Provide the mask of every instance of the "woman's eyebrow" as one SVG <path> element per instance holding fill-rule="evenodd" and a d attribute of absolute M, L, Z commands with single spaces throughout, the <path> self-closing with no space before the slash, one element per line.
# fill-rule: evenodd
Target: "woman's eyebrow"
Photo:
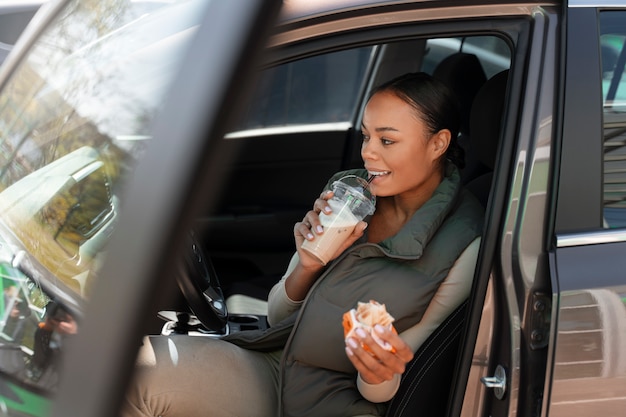
<path fill-rule="evenodd" d="M 393 127 L 379 127 L 374 129 L 377 132 L 383 132 L 390 131 L 399 132 L 399 130 Z M 361 126 L 362 128 L 367 130 L 366 126 L 362 124 Z"/>

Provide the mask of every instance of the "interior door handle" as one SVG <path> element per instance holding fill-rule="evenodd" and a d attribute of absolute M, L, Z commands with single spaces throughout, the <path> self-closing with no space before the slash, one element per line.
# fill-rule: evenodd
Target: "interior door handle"
<path fill-rule="evenodd" d="M 496 398 L 500 400 L 503 398 L 506 391 L 506 373 L 505 368 L 498 364 L 495 371 L 494 376 L 488 377 L 482 377 L 481 382 L 488 388 L 493 388 L 493 391 Z"/>

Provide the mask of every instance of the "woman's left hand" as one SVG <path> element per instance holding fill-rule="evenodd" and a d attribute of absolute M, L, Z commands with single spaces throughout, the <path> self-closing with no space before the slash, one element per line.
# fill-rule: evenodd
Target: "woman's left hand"
<path fill-rule="evenodd" d="M 356 330 L 357 335 L 346 339 L 346 352 L 349 359 L 353 364 L 363 380 L 369 384 L 378 384 L 392 379 L 395 374 L 401 374 L 405 371 L 406 365 L 413 357 L 413 353 L 410 347 L 394 332 L 379 325 L 376 325 L 373 331 L 377 332 L 377 337 L 386 342 L 393 347 L 392 351 L 386 350 L 375 341 L 370 334 L 360 328 Z M 363 345 L 367 346 L 369 351 L 364 349 Z"/>

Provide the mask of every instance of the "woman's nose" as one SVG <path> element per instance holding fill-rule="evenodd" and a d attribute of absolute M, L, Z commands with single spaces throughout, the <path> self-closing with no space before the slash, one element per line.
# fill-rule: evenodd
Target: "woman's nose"
<path fill-rule="evenodd" d="M 363 160 L 370 160 L 375 159 L 376 155 L 376 153 L 374 147 L 372 143 L 372 139 L 367 141 L 363 141 L 361 149 L 361 155 Z"/>

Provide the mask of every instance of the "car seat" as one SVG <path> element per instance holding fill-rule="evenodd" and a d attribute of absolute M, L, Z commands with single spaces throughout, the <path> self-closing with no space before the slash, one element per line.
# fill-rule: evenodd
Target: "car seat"
<path fill-rule="evenodd" d="M 476 55 L 462 52 L 457 52 L 447 57 L 440 62 L 434 70 L 432 75 L 447 84 L 455 93 L 459 102 L 459 110 L 461 114 L 460 127 L 460 133 L 464 135 L 471 135 L 470 114 L 472 104 L 477 93 L 487 79 L 485 72 L 479 60 Z"/>
<path fill-rule="evenodd" d="M 508 77 L 509 70 L 505 70 L 491 77 L 483 86 L 477 94 L 470 113 L 470 126 L 472 130 L 471 145 L 475 150 L 478 162 L 482 165 L 480 169 L 483 173 L 470 180 L 465 187 L 474 194 L 486 208 L 490 191 L 500 138 Z"/>
<path fill-rule="evenodd" d="M 471 133 L 470 115 L 472 104 L 476 95 L 487 79 L 484 69 L 476 55 L 462 52 L 457 52 L 443 59 L 437 66 L 433 72 L 433 76 L 439 79 L 448 85 L 456 95 L 459 104 L 460 120 L 458 142 L 465 152 L 465 167 L 461 170 L 462 182 L 464 183 L 483 172 L 477 171 L 481 168 L 471 144 Z"/>
<path fill-rule="evenodd" d="M 407 339 L 412 343 L 411 347 L 416 353 L 402 377 L 398 391 L 391 401 L 387 417 L 401 417 L 418 414 L 431 415 L 442 415 L 447 405 L 455 363 L 464 327 L 466 306 L 471 289 L 481 238 L 476 238 L 463 252 L 435 293 L 419 324 L 407 331 Z M 267 301 L 236 293 L 227 300 L 228 310 L 238 314 L 248 313 L 267 314 Z M 424 413 L 425 409 L 433 412 Z"/>

